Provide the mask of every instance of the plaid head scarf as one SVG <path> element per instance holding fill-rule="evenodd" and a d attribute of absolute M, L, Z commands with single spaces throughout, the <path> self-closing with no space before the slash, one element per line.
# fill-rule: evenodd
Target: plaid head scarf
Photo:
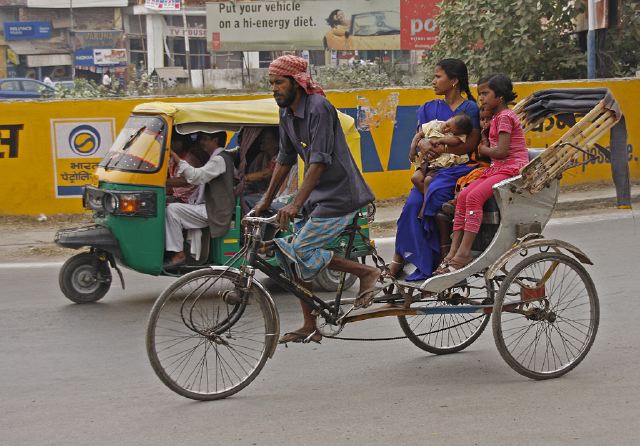
<path fill-rule="evenodd" d="M 308 95 L 315 94 L 319 94 L 325 96 L 324 92 L 320 86 L 312 81 L 310 74 L 307 71 L 308 64 L 306 60 L 300 57 L 289 55 L 285 55 L 273 60 L 269 66 L 268 72 L 270 75 L 289 76 L 293 78 L 305 91 Z"/>

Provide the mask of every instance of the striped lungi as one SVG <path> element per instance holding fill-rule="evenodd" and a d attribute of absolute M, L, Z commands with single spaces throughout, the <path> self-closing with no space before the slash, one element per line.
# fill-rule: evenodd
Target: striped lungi
<path fill-rule="evenodd" d="M 354 219 L 356 211 L 339 217 L 327 217 L 323 218 L 311 217 L 307 220 L 301 220 L 296 223 L 296 233 L 289 237 L 273 239 L 278 249 L 276 253 L 276 257 L 281 267 L 289 274 L 295 272 L 296 276 L 305 281 L 310 280 L 326 268 L 333 258 L 333 252 L 323 248 L 340 234 Z"/>

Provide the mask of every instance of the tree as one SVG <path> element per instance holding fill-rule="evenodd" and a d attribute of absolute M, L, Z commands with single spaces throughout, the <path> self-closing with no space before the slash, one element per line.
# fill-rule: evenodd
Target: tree
<path fill-rule="evenodd" d="M 636 0 L 624 0 L 621 6 L 619 27 L 606 30 L 606 36 L 604 45 L 598 56 L 599 74 L 607 77 L 630 76 L 634 76 L 637 70 L 640 70 L 640 53 L 637 48 L 640 48 L 640 1 Z"/>
<path fill-rule="evenodd" d="M 572 32 L 574 26 L 572 19 L 583 10 L 580 2 L 565 2 L 554 0 L 520 1 L 507 0 L 445 0 L 440 5 L 441 10 L 436 20 L 440 29 L 438 42 L 428 54 L 425 64 L 429 73 L 440 58 L 455 57 L 463 59 L 469 68 L 471 80 L 477 80 L 480 76 L 495 72 L 503 72 L 516 81 L 532 81 L 586 77 L 586 59 L 577 44 L 577 38 Z"/>

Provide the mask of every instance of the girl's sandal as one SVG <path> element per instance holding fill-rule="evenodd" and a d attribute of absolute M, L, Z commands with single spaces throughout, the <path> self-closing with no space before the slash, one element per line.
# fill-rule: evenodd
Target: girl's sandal
<path fill-rule="evenodd" d="M 464 264 L 454 260 L 455 259 L 450 259 L 443 268 L 438 267 L 434 273 L 434 275 L 439 275 L 451 273 L 463 268 L 468 265 L 469 262 Z"/>
<path fill-rule="evenodd" d="M 433 275 L 437 275 L 444 274 L 446 269 L 448 268 L 448 259 L 447 261 L 446 259 L 442 261 L 434 271 Z"/>

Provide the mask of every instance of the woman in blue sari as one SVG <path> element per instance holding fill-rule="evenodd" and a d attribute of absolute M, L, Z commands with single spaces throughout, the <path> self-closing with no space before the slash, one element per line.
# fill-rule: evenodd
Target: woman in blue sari
<path fill-rule="evenodd" d="M 390 273 L 397 277 L 406 262 L 415 265 L 416 269 L 405 280 L 423 280 L 431 276 L 441 259 L 441 252 L 448 252 L 449 234 L 440 233 L 435 217 L 443 203 L 452 199 L 457 180 L 475 168 L 475 163 L 454 166 L 438 170 L 428 186 L 425 207 L 420 217 L 419 213 L 425 197 L 416 187 L 412 189 L 397 222 L 397 227 L 394 258 L 390 265 Z M 465 63 L 458 59 L 444 59 L 439 61 L 434 71 L 433 87 L 435 94 L 444 98 L 426 102 L 417 110 L 417 124 L 418 128 L 424 123 L 434 120 L 445 121 L 456 114 L 465 113 L 470 116 L 474 128 L 465 143 L 448 149 L 453 153 L 460 155 L 471 153 L 478 145 L 480 138 L 479 109 L 469 88 L 468 73 Z M 437 157 L 446 149 L 441 146 L 432 146 L 426 138 L 417 142 L 418 149 L 430 159 Z"/>

